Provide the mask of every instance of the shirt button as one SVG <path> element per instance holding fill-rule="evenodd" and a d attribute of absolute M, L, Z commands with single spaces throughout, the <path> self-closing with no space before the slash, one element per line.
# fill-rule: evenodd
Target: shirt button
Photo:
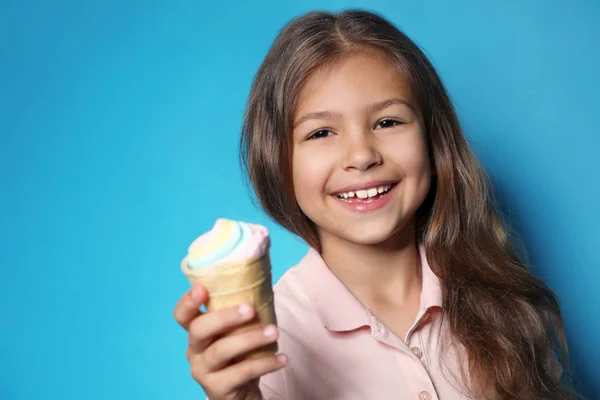
<path fill-rule="evenodd" d="M 419 400 L 429 400 L 431 399 L 431 395 L 426 391 L 421 391 L 419 394 Z"/>
<path fill-rule="evenodd" d="M 420 348 L 416 347 L 412 347 L 414 348 L 411 348 L 412 352 L 420 359 L 421 358 L 423 354 Z"/>
<path fill-rule="evenodd" d="M 372 325 L 373 323 L 372 329 L 375 336 L 379 338 L 380 337 L 385 336 L 385 329 L 382 324 L 378 319 L 373 319 Z"/>

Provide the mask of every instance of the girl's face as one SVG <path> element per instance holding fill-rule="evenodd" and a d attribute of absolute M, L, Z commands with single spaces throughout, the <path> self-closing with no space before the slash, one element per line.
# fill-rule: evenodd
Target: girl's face
<path fill-rule="evenodd" d="M 379 244 L 395 239 L 399 232 L 413 233 L 415 212 L 427 196 L 431 181 L 431 170 L 424 133 L 406 80 L 388 60 L 376 53 L 359 53 L 347 57 L 336 64 L 316 70 L 306 81 L 300 92 L 294 116 L 292 168 L 295 195 L 300 208 L 316 226 L 323 246 L 330 240 L 340 239 L 359 244 Z"/>

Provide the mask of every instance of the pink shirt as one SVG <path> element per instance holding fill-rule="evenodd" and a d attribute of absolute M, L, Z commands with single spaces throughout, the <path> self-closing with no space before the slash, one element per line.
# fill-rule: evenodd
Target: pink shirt
<path fill-rule="evenodd" d="M 265 399 L 306 400 L 355 400 L 389 399 L 400 400 L 468 399 L 443 369 L 437 351 L 440 337 L 445 334 L 441 320 L 441 291 L 438 279 L 431 270 L 426 259 L 424 249 L 420 247 L 423 283 L 420 308 L 416 319 L 403 340 L 387 329 L 379 320 L 369 313 L 328 268 L 318 253 L 312 248 L 298 265 L 288 270 L 274 287 L 276 312 L 280 330 L 279 349 L 289 356 L 289 363 L 285 368 L 260 378 L 261 390 Z M 455 373 L 457 351 L 450 351 L 444 359 Z"/>

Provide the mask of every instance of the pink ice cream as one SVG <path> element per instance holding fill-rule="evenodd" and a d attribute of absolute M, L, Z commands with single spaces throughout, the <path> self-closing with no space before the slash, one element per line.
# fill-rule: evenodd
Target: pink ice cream
<path fill-rule="evenodd" d="M 259 225 L 219 218 L 216 222 L 213 228 L 208 232 L 198 237 L 189 247 L 187 261 L 188 266 L 193 269 L 201 269 L 217 265 L 222 263 L 239 261 L 247 259 L 256 259 L 262 257 L 269 248 L 269 233 L 266 227 Z"/>

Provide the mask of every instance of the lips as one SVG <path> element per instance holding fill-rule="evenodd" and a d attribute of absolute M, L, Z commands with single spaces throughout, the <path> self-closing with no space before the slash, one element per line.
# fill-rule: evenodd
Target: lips
<path fill-rule="evenodd" d="M 348 210 L 354 213 L 366 213 L 375 211 L 385 206 L 392 198 L 391 194 L 394 192 L 398 185 L 398 182 L 394 183 L 385 183 L 376 185 L 372 183 L 348 188 L 353 190 L 345 189 L 332 195 L 338 203 Z"/>
<path fill-rule="evenodd" d="M 375 180 L 369 181 L 363 183 L 350 185 L 343 187 L 332 193 L 335 195 L 342 193 L 355 192 L 361 190 L 366 190 L 380 187 L 381 186 L 387 186 L 397 184 L 399 180 Z"/>

